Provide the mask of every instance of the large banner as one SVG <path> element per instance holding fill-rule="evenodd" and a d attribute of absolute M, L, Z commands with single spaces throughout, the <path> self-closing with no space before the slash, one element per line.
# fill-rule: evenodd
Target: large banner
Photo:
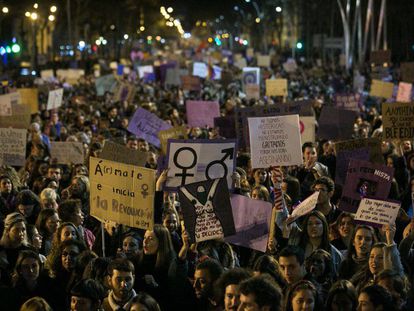
<path fill-rule="evenodd" d="M 196 243 L 208 240 L 219 239 L 235 234 L 235 230 L 228 188 L 225 179 L 215 179 L 194 183 L 179 188 L 179 196 L 184 220 L 185 228 L 189 233 L 191 241 Z"/>
<path fill-rule="evenodd" d="M 414 136 L 414 103 L 383 103 L 382 106 L 383 130 L 383 139 L 391 139 L 412 140 Z"/>
<path fill-rule="evenodd" d="M 51 158 L 57 160 L 57 163 L 64 164 L 71 164 L 69 163 L 78 164 L 83 164 L 85 159 L 84 152 L 83 144 L 80 142 L 51 142 L 51 149 L 50 147 Z"/>
<path fill-rule="evenodd" d="M 155 115 L 148 111 L 142 108 L 136 110 L 134 115 L 130 121 L 128 126 L 128 130 L 135 135 L 144 139 L 155 146 L 159 148 L 160 146 L 160 142 L 158 138 L 158 132 L 162 130 L 166 130 L 171 128 L 172 126 L 162 120 Z"/>
<path fill-rule="evenodd" d="M 354 131 L 354 123 L 358 114 L 356 111 L 339 109 L 337 108 L 325 106 L 322 110 L 319 120 L 319 125 L 317 133 L 318 138 L 325 139 L 349 139 L 353 137 Z"/>
<path fill-rule="evenodd" d="M 230 199 L 231 200 L 232 212 L 235 226 L 236 234 L 225 238 L 226 242 L 256 250 L 263 252 L 265 252 L 267 247 L 268 238 L 270 230 L 270 224 L 272 212 L 272 204 L 268 202 L 259 200 L 255 200 L 245 196 L 239 195 L 232 195 Z"/>
<path fill-rule="evenodd" d="M 156 171 L 150 169 L 138 167 L 97 158 L 90 157 L 90 209 L 91 215 L 104 220 L 110 220 L 131 227 L 143 229 L 152 229 L 154 222 L 154 202 Z"/>
<path fill-rule="evenodd" d="M 210 128 L 214 127 L 214 118 L 219 117 L 220 115 L 220 110 L 219 103 L 215 101 L 198 101 L 186 100 L 186 108 L 188 125 L 192 127 L 203 127 L 201 128 L 210 127 Z"/>
<path fill-rule="evenodd" d="M 192 183 L 202 181 L 209 179 L 221 178 L 225 177 L 230 188 L 233 182 L 231 176 L 235 169 L 236 151 L 236 142 L 233 140 L 206 140 L 200 139 L 198 140 L 168 140 L 168 178 L 166 184 L 166 190 L 175 190 L 179 187 Z"/>
<path fill-rule="evenodd" d="M 299 115 L 288 115 L 286 116 L 270 117 L 248 118 L 251 154 L 251 162 L 252 168 L 267 168 L 271 166 L 280 166 L 301 165 L 303 162 L 301 148 L 301 141 L 299 125 Z"/>
<path fill-rule="evenodd" d="M 4 128 L 0 128 L 0 165 L 21 166 L 25 165 L 26 145 L 26 138 L 27 130 L 21 129 Z"/>
<path fill-rule="evenodd" d="M 339 205 L 340 209 L 347 212 L 355 213 L 357 210 L 361 200 L 366 197 L 378 199 L 386 199 L 389 193 L 394 173 L 394 168 L 359 160 L 351 159 L 348 166 L 347 175 Z"/>
<path fill-rule="evenodd" d="M 100 154 L 100 158 L 112 161 L 131 165 L 144 167 L 147 161 L 147 153 L 132 149 L 120 144 L 109 141 L 106 141 L 102 150 Z"/>

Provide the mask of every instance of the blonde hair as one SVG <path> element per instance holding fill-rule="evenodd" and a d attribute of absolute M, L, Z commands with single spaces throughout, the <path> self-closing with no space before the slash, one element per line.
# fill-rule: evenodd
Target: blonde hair
<path fill-rule="evenodd" d="M 57 199 L 57 195 L 55 190 L 51 188 L 44 188 L 40 194 L 40 199 L 42 202 L 45 201 L 49 202 L 52 201 L 56 201 Z"/>
<path fill-rule="evenodd" d="M 21 213 L 14 212 L 7 215 L 4 221 L 4 229 L 3 234 L 0 241 L 0 245 L 7 247 L 11 246 L 10 245 L 10 239 L 9 235 L 10 231 L 14 225 L 21 222 L 26 226 L 26 221 L 23 215 L 19 214 Z M 25 236 L 24 240 L 21 244 L 27 245 L 27 234 L 25 231 Z"/>

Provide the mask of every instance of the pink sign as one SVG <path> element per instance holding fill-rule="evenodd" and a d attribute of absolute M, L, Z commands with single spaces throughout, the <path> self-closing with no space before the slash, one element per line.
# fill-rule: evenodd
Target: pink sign
<path fill-rule="evenodd" d="M 396 101 L 399 102 L 411 102 L 412 94 L 412 84 L 410 83 L 400 82 L 399 85 Z"/>
<path fill-rule="evenodd" d="M 188 123 L 189 126 L 194 127 L 214 127 L 214 118 L 219 117 L 220 113 L 219 103 L 212 101 L 186 101 L 186 108 Z"/>

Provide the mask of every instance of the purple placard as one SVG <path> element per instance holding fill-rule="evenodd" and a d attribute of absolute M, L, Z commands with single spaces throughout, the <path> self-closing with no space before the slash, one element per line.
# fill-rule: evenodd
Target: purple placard
<path fill-rule="evenodd" d="M 344 185 L 346 179 L 348 166 L 351 159 L 361 160 L 368 161 L 370 158 L 370 151 L 368 147 L 367 148 L 363 148 L 352 150 L 346 150 L 340 151 L 337 155 L 336 161 L 335 178 L 335 183 L 339 185 Z"/>
<path fill-rule="evenodd" d="M 351 139 L 354 133 L 354 123 L 358 113 L 354 111 L 335 108 L 334 107 L 324 106 L 322 110 L 319 120 L 319 126 L 317 134 L 318 138 L 323 139 Z"/>
<path fill-rule="evenodd" d="M 355 111 L 359 112 L 360 110 L 361 95 L 358 93 L 345 93 L 341 94 L 335 94 L 334 99 L 336 107 L 338 108 Z"/>
<path fill-rule="evenodd" d="M 339 204 L 339 208 L 344 211 L 354 213 L 357 211 L 360 202 L 363 197 L 366 197 L 383 200 L 387 198 L 389 193 L 394 173 L 394 168 L 389 167 L 379 164 L 374 164 L 370 162 L 360 160 L 350 159 L 346 180 L 343 190 L 341 199 Z"/>
<path fill-rule="evenodd" d="M 214 127 L 214 118 L 219 117 L 220 115 L 220 108 L 218 102 L 210 101 L 196 101 L 186 100 L 186 111 L 187 115 L 188 125 L 192 127 Z"/>
<path fill-rule="evenodd" d="M 233 244 L 238 245 L 263 252 L 265 252 L 267 247 L 268 237 L 270 230 L 270 225 L 272 210 L 272 204 L 266 201 L 256 200 L 240 195 L 232 195 L 230 199 L 231 201 L 234 223 L 235 223 L 236 233 L 234 236 L 226 237 L 225 241 Z"/>
<path fill-rule="evenodd" d="M 135 113 L 129 123 L 128 130 L 129 131 L 139 137 L 144 139 L 155 146 L 159 148 L 161 144 L 157 135 L 160 130 L 169 130 L 172 126 L 162 120 L 155 115 L 148 111 L 140 107 Z"/>

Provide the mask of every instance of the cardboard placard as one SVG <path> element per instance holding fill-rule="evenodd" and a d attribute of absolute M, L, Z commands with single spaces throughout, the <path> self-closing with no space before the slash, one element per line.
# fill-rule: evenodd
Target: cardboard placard
<path fill-rule="evenodd" d="M 284 63 L 283 62 L 283 67 L 286 72 L 291 73 L 295 72 L 297 69 L 297 65 L 295 60 L 291 58 Z"/>
<path fill-rule="evenodd" d="M 268 55 L 258 55 L 257 59 L 257 63 L 259 67 L 266 67 L 266 68 L 270 67 L 271 61 L 270 56 Z"/>
<path fill-rule="evenodd" d="M 412 86 L 414 86 L 410 83 L 400 82 L 399 84 L 397 96 L 396 101 L 399 102 L 411 102 L 412 100 Z"/>
<path fill-rule="evenodd" d="M 414 136 L 414 103 L 383 103 L 382 106 L 383 128 L 383 138 L 388 140 L 391 139 L 399 139 L 403 140 L 405 139 L 412 140 Z"/>
<path fill-rule="evenodd" d="M 181 81 L 183 90 L 192 91 L 200 91 L 201 89 L 201 82 L 199 77 L 195 76 L 190 76 L 186 75 L 188 76 L 181 76 Z"/>
<path fill-rule="evenodd" d="M 26 105 L 17 104 L 13 104 L 15 105 L 12 105 L 12 115 L 10 116 L 0 116 L 0 123 L 2 127 L 6 128 L 11 127 L 13 128 L 28 129 L 30 125 L 31 120 L 30 107 Z"/>
<path fill-rule="evenodd" d="M 158 138 L 158 132 L 161 130 L 166 130 L 171 128 L 172 126 L 159 118 L 154 114 L 142 108 L 136 110 L 134 115 L 130 121 L 127 130 L 139 137 L 144 139 L 158 148 L 160 147 L 160 142 Z"/>
<path fill-rule="evenodd" d="M 299 121 L 300 130 L 301 138 L 302 143 L 307 142 L 315 142 L 315 130 L 316 120 L 314 116 L 310 116 L 304 117 L 306 116 L 300 116 Z"/>
<path fill-rule="evenodd" d="M 179 187 L 192 183 L 202 181 L 209 179 L 221 178 L 225 177 L 230 188 L 232 184 L 231 176 L 235 169 L 236 151 L 236 142 L 233 140 L 205 140 L 201 139 L 193 140 L 169 140 L 168 142 L 168 178 L 166 184 L 166 190 L 175 190 Z"/>
<path fill-rule="evenodd" d="M 210 128 L 214 127 L 214 118 L 219 117 L 220 115 L 220 110 L 219 103 L 214 101 L 198 101 L 186 100 L 186 110 L 188 125 L 192 127 L 203 127 L 201 128 L 210 127 Z"/>
<path fill-rule="evenodd" d="M 230 198 L 231 202 L 233 218 L 234 219 L 236 234 L 225 238 L 225 241 L 232 244 L 237 245 L 264 252 L 266 251 L 270 228 L 270 223 L 272 211 L 272 207 L 271 203 L 259 200 L 255 200 L 245 196 L 239 195 L 232 195 Z"/>
<path fill-rule="evenodd" d="M 62 104 L 63 96 L 63 88 L 62 88 L 50 91 L 49 92 L 47 106 L 47 110 L 55 109 L 59 108 Z"/>
<path fill-rule="evenodd" d="M 374 164 L 366 161 L 351 159 L 348 167 L 346 179 L 343 189 L 339 205 L 340 209 L 347 212 L 355 213 L 359 206 L 361 200 L 366 197 L 377 199 L 386 199 L 389 193 L 394 173 L 394 168 L 389 167 L 379 164 Z"/>
<path fill-rule="evenodd" d="M 251 164 L 252 168 L 267 168 L 271 166 L 278 166 L 301 165 L 303 162 L 301 148 L 302 145 L 301 140 L 299 126 L 299 115 L 289 115 L 287 116 L 248 118 L 250 140 L 251 156 Z"/>
<path fill-rule="evenodd" d="M 145 76 L 145 74 L 150 74 L 154 73 L 154 67 L 151 65 L 146 65 L 144 66 L 138 66 L 138 75 L 140 79 L 143 79 Z"/>
<path fill-rule="evenodd" d="M 365 198 L 361 200 L 355 216 L 355 220 L 373 224 L 374 226 L 379 225 L 385 225 L 387 224 L 394 225 L 400 208 L 400 203 L 384 200 L 380 200 Z"/>
<path fill-rule="evenodd" d="M 385 63 L 390 64 L 391 60 L 391 51 L 389 50 L 380 50 L 376 51 L 372 51 L 370 55 L 370 60 L 371 64 L 379 65 L 383 65 Z"/>
<path fill-rule="evenodd" d="M 232 212 L 228 188 L 226 183 L 226 179 L 215 179 L 189 184 L 179 188 L 179 196 L 186 230 L 188 231 L 191 241 L 196 243 L 208 240 L 219 239 L 235 234 L 235 227 Z"/>
<path fill-rule="evenodd" d="M 58 164 L 71 164 L 69 163 L 78 164 L 83 164 L 85 160 L 83 144 L 80 142 L 54 142 L 50 142 L 51 146 L 50 151 L 52 159 L 56 159 Z"/>
<path fill-rule="evenodd" d="M 106 160 L 92 157 L 90 157 L 90 172 L 89 176 L 90 184 L 90 214 L 101 219 L 109 220 L 131 227 L 147 230 L 152 230 L 154 223 L 154 209 L 153 205 L 155 192 L 156 171 L 149 169 Z"/>
<path fill-rule="evenodd" d="M 256 84 L 245 84 L 244 87 L 246 95 L 246 99 L 250 100 L 251 99 L 259 99 L 260 97 L 260 85 Z"/>
<path fill-rule="evenodd" d="M 356 111 L 346 110 L 325 106 L 322 110 L 319 120 L 319 125 L 317 134 L 318 138 L 325 139 L 349 139 L 353 137 L 354 131 L 354 123 L 358 115 Z"/>
<path fill-rule="evenodd" d="M 46 80 L 52 78 L 54 78 L 54 74 L 53 69 L 48 69 L 46 70 L 41 70 L 40 74 L 42 79 Z"/>
<path fill-rule="evenodd" d="M 107 92 L 112 92 L 115 88 L 118 83 L 118 82 L 113 74 L 107 74 L 109 75 L 102 76 L 96 79 L 95 82 L 95 86 L 97 94 L 97 96 L 102 96 Z"/>
<path fill-rule="evenodd" d="M 208 76 L 208 68 L 206 64 L 202 62 L 194 62 L 193 65 L 193 76 L 197 76 L 201 78 L 207 78 Z"/>
<path fill-rule="evenodd" d="M 279 96 L 286 97 L 288 94 L 288 83 L 287 79 L 270 79 L 266 80 L 266 96 Z"/>
<path fill-rule="evenodd" d="M 38 88 L 21 88 L 17 90 L 20 95 L 21 99 L 21 103 L 30 107 L 31 114 L 35 114 L 35 113 L 39 112 Z"/>
<path fill-rule="evenodd" d="M 106 141 L 102 150 L 100 154 L 100 158 L 112 161 L 136 166 L 145 167 L 147 160 L 147 153 L 132 149 L 120 144 L 109 141 Z"/>
<path fill-rule="evenodd" d="M 408 83 L 414 83 L 414 62 L 404 62 L 406 63 L 401 63 L 400 69 L 401 73 L 401 80 Z"/>
<path fill-rule="evenodd" d="M 357 93 L 351 94 L 353 93 L 348 93 L 350 94 L 335 94 L 334 100 L 337 108 L 341 108 L 342 109 L 355 111 L 359 112 L 360 110 L 360 105 L 361 95 Z"/>
<path fill-rule="evenodd" d="M 0 165 L 21 166 L 25 165 L 26 151 L 26 144 L 27 130 L 23 129 L 0 128 Z"/>
<path fill-rule="evenodd" d="M 81 77 L 85 75 L 85 71 L 82 69 L 58 69 L 56 72 L 57 77 L 61 80 L 65 80 L 68 83 L 72 85 L 76 84 Z"/>
<path fill-rule="evenodd" d="M 12 114 L 12 95 L 10 94 L 6 94 L 4 95 L 0 95 L 0 116 L 11 116 Z"/>
<path fill-rule="evenodd" d="M 394 88 L 394 84 L 390 82 L 386 82 L 379 80 L 372 80 L 371 88 L 370 92 L 370 96 L 379 97 L 381 97 L 387 99 L 391 98 L 393 95 Z"/>
<path fill-rule="evenodd" d="M 313 210 L 315 209 L 318 199 L 320 193 L 319 191 L 315 191 L 312 195 L 308 196 L 305 200 L 298 205 L 296 206 L 291 215 L 293 218 L 290 219 L 289 223 L 293 222 L 297 219 L 309 213 Z"/>
<path fill-rule="evenodd" d="M 242 81 L 243 85 L 251 84 L 255 84 L 260 85 L 260 68 L 258 67 L 244 67 L 242 73 Z"/>
<path fill-rule="evenodd" d="M 161 148 L 165 156 L 167 153 L 168 143 L 168 139 L 186 139 L 188 138 L 187 131 L 185 126 L 177 126 L 167 130 L 163 130 L 159 131 L 158 136 L 161 143 Z"/>

